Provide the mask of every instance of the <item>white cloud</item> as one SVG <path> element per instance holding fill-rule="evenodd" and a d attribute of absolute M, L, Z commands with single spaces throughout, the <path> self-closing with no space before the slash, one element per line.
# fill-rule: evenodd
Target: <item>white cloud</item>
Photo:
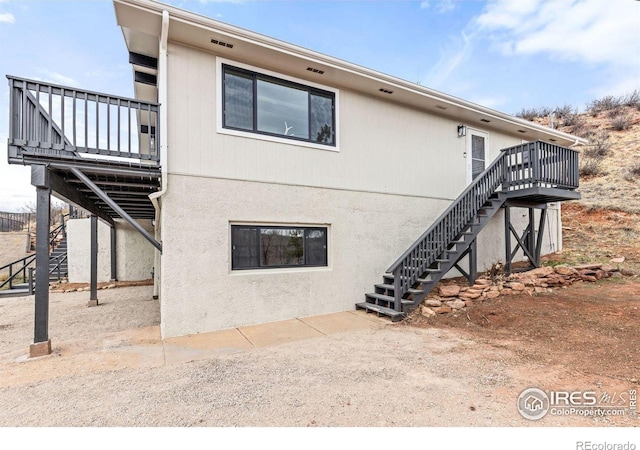
<path fill-rule="evenodd" d="M 26 203 L 35 201 L 35 190 L 30 183 L 30 168 L 18 165 L 10 165 L 7 163 L 6 136 L 0 136 L 0 211 L 7 211 L 12 212 L 19 211 Z"/>
<path fill-rule="evenodd" d="M 420 7 L 422 9 L 427 9 L 431 7 L 433 1 L 435 1 L 434 6 L 434 10 L 438 13 L 446 13 L 451 11 L 455 9 L 456 7 L 454 0 L 426 0 L 421 2 Z"/>
<path fill-rule="evenodd" d="M 0 13 L 0 23 L 6 23 L 11 24 L 15 23 L 15 16 L 11 13 Z"/>
<path fill-rule="evenodd" d="M 427 80 L 425 84 L 433 87 L 437 89 L 442 87 L 445 82 L 456 69 L 468 56 L 471 50 L 472 46 L 473 37 L 468 35 L 463 30 L 459 37 L 453 38 L 449 46 L 442 51 L 442 56 L 427 76 Z"/>
<path fill-rule="evenodd" d="M 539 0 L 493 0 L 476 20 L 480 30 L 491 33 L 498 48 L 506 55 L 523 55 L 546 54 L 559 60 L 575 62 L 610 68 L 618 74 L 611 84 L 640 86 L 640 4 L 634 1 L 620 0 L 558 0 L 551 2 L 543 2 Z"/>
<path fill-rule="evenodd" d="M 38 81 L 49 82 L 56 84 L 60 84 L 68 86 L 77 86 L 79 85 L 78 81 L 74 79 L 63 74 L 45 69 L 39 71 L 42 73 L 42 78 L 39 78 Z"/>

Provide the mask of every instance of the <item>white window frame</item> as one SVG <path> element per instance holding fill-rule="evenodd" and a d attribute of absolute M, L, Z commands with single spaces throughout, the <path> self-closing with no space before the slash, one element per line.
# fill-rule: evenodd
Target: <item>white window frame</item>
<path fill-rule="evenodd" d="M 257 67 L 216 56 L 216 130 L 218 134 L 222 134 L 254 139 L 296 146 L 336 152 L 340 152 L 339 101 L 339 90 L 331 87 L 315 83 L 302 79 L 267 70 Z M 334 94 L 334 112 L 335 128 L 334 133 L 335 145 L 320 144 L 309 141 L 303 141 L 245 131 L 226 128 L 223 125 L 223 65 L 227 65 L 232 66 L 299 84 L 326 91 Z"/>

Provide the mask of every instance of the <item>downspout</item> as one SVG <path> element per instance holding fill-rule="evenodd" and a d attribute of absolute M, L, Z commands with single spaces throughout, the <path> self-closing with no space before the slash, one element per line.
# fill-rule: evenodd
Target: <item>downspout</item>
<path fill-rule="evenodd" d="M 160 143 L 161 185 L 161 190 L 148 195 L 155 208 L 156 230 L 156 239 L 161 241 L 160 205 L 158 200 L 166 193 L 168 183 L 167 168 L 168 160 L 167 156 L 168 136 L 167 104 L 168 92 L 167 55 L 167 47 L 169 24 L 169 12 L 163 9 L 162 16 L 162 25 L 159 46 L 158 71 L 158 102 L 160 105 L 160 115 L 159 119 L 160 131 L 159 135 Z M 154 276 L 154 282 L 153 297 L 158 299 L 159 293 L 160 267 L 160 252 L 155 251 Z"/>

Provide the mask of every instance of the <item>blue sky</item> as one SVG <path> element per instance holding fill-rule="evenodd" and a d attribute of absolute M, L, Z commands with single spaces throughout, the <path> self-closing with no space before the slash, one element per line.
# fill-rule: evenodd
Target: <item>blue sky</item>
<path fill-rule="evenodd" d="M 166 1 L 172 5 L 358 64 L 508 113 L 531 107 L 572 105 L 582 109 L 588 101 L 607 95 L 621 95 L 640 88 L 640 2 L 633 0 L 540 0 L 314 1 L 193 0 L 189 1 Z M 112 2 L 107 0 L 71 1 L 0 0 L 0 75 L 10 74 L 126 96 L 133 94 L 132 73 L 122 35 L 116 24 Z M 0 80 L 0 210 L 16 210 L 34 198 L 34 188 L 30 187 L 28 168 L 7 165 L 6 146 L 8 119 L 8 90 L 6 82 Z"/>

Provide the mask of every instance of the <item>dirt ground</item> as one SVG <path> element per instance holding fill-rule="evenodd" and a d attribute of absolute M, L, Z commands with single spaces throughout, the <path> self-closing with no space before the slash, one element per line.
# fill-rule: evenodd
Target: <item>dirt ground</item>
<path fill-rule="evenodd" d="M 627 281 L 615 283 L 602 281 L 592 285 L 583 284 L 535 297 L 510 296 L 487 301 L 456 317 L 442 318 L 428 323 L 414 320 L 392 324 L 369 315 L 364 317 L 376 322 L 375 328 L 323 336 L 270 347 L 214 351 L 207 358 L 172 364 L 167 358 L 168 345 L 159 338 L 159 303 L 151 298 L 151 286 L 125 287 L 100 291 L 101 307 L 86 308 L 87 292 L 51 293 L 50 335 L 53 342 L 53 355 L 35 359 L 26 358 L 32 335 L 33 300 L 26 298 L 0 299 L 0 427 L 50 426 L 189 427 L 355 427 L 638 426 L 638 419 L 628 416 L 589 417 L 548 415 L 537 422 L 522 418 L 516 408 L 516 398 L 525 388 L 590 390 L 628 401 L 628 391 L 638 387 L 639 360 L 637 350 L 640 283 Z"/>
<path fill-rule="evenodd" d="M 640 320 L 640 283 L 603 280 L 597 283 L 582 283 L 566 289 L 557 289 L 551 293 L 539 294 L 534 297 L 527 295 L 505 296 L 483 302 L 456 316 L 443 316 L 430 320 L 417 315 L 411 318 L 410 325 L 418 327 L 430 327 L 459 332 L 467 338 L 511 351 L 523 360 L 542 365 L 571 368 L 574 373 L 572 380 L 573 388 L 591 386 L 597 378 L 596 386 L 606 382 L 612 385 L 640 386 L 640 355 L 637 345 L 640 340 L 640 328 L 636 327 Z"/>

